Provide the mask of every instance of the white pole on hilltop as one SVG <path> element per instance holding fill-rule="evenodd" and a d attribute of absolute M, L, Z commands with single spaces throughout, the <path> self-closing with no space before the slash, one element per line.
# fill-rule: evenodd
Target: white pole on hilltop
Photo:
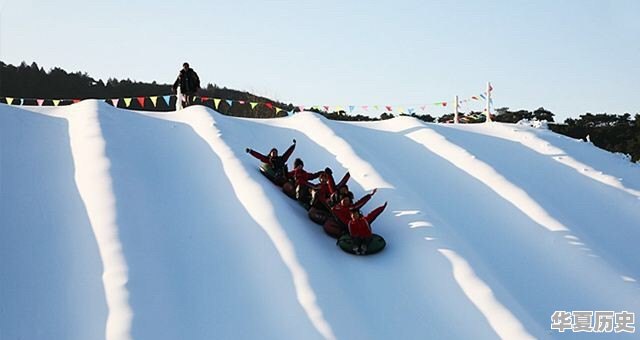
<path fill-rule="evenodd" d="M 459 100 L 458 95 L 455 96 L 454 107 L 454 124 L 458 124 L 459 122 Z"/>
<path fill-rule="evenodd" d="M 490 82 L 487 82 L 487 89 L 486 94 L 487 92 L 486 103 L 486 122 L 491 122 L 490 106 L 491 98 L 491 87 Z"/>
<path fill-rule="evenodd" d="M 179 111 L 183 109 L 182 104 L 182 98 L 181 87 L 179 86 L 177 87 L 176 96 L 177 97 L 176 104 L 176 111 Z"/>

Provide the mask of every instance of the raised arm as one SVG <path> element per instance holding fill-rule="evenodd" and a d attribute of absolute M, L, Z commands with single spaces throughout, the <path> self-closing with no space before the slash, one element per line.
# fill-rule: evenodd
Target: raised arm
<path fill-rule="evenodd" d="M 371 198 L 375 193 L 376 193 L 377 189 L 374 189 L 371 193 L 366 195 L 359 200 L 355 203 L 353 204 L 353 208 L 361 209 Z"/>
<path fill-rule="evenodd" d="M 256 158 L 265 163 L 267 163 L 269 162 L 269 158 L 268 157 L 257 152 L 256 151 L 249 148 L 247 148 L 246 151 L 251 155 Z"/>
<path fill-rule="evenodd" d="M 350 178 L 350 174 L 348 171 L 343 177 L 339 183 L 338 183 L 337 187 L 342 187 L 340 186 L 346 185 L 347 182 Z"/>
<path fill-rule="evenodd" d="M 326 168 L 325 171 L 325 172 L 327 175 L 327 184 L 329 192 L 329 194 L 332 194 L 336 192 L 336 187 L 333 176 L 332 177 L 332 172 L 330 168 Z"/>
<path fill-rule="evenodd" d="M 383 212 L 387 205 L 387 202 L 385 202 L 384 205 L 381 206 L 375 209 L 368 214 L 365 218 L 369 223 L 371 223 Z"/>
<path fill-rule="evenodd" d="M 293 143 L 285 152 L 282 156 L 283 162 L 287 162 L 288 158 L 290 157 L 294 150 L 296 145 L 296 141 L 297 140 L 293 139 Z"/>

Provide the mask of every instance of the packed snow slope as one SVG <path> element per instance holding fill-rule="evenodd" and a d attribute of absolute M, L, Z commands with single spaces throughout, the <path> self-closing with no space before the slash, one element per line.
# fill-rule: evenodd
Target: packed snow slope
<path fill-rule="evenodd" d="M 102 102 L 88 100 L 67 107 L 29 109 L 0 105 L 0 339 L 415 339 L 632 338 L 638 334 L 559 333 L 550 329 L 553 311 L 640 311 L 640 166 L 590 145 L 540 129 L 510 124 L 449 125 L 427 124 L 408 117 L 365 123 L 334 122 L 309 112 L 278 119 L 243 119 L 224 116 L 199 105 L 173 113 L 147 113 L 116 109 Z M 297 139 L 293 158 L 300 157 L 311 172 L 331 167 L 337 179 L 350 170 L 350 188 L 358 197 L 378 187 L 365 213 L 388 200 L 387 210 L 373 224 L 374 231 L 386 238 L 388 246 L 382 253 L 364 258 L 346 254 L 306 216 L 306 212 L 257 171 L 258 161 L 244 152 L 247 147 L 266 153 L 275 145 L 281 152 Z"/>

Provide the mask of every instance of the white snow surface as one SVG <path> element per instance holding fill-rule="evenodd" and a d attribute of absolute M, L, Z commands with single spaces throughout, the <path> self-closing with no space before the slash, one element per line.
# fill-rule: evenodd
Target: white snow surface
<path fill-rule="evenodd" d="M 68 107 L 32 108 L 0 105 L 0 339 L 421 339 L 634 338 L 637 334 L 555 332 L 550 329 L 553 311 L 640 311 L 640 166 L 593 146 L 541 129 L 516 124 L 432 125 L 407 117 L 368 123 L 337 122 L 306 112 L 279 119 L 248 119 L 228 117 L 198 105 L 167 114 L 119 110 L 99 101 L 89 100 Z M 367 212 L 388 200 L 387 210 L 373 224 L 373 230 L 388 241 L 384 252 L 363 258 L 343 253 L 302 208 L 257 172 L 258 161 L 244 152 L 247 146 L 266 154 L 273 146 L 283 152 L 294 138 L 298 142 L 292 158 L 301 157 L 310 172 L 332 167 L 336 179 L 351 171 L 350 189 L 359 197 L 375 187 L 379 190 L 363 210 Z"/>

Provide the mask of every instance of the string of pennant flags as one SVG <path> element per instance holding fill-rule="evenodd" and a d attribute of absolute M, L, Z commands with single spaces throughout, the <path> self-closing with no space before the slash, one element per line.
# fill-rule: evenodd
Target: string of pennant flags
<path fill-rule="evenodd" d="M 307 110 L 315 110 L 329 112 L 343 112 L 347 113 L 368 112 L 392 112 L 413 114 L 419 112 L 425 113 L 428 106 L 433 106 L 444 107 L 451 106 L 451 102 L 447 101 L 443 101 L 435 102 L 430 105 L 356 105 L 348 105 L 344 106 L 336 105 L 292 105 L 293 109 L 286 110 L 271 102 L 265 102 L 227 99 L 202 96 L 192 96 L 192 102 L 199 100 L 202 105 L 212 104 L 217 111 L 221 103 L 224 103 L 231 107 L 235 105 L 249 105 L 253 111 L 259 106 L 263 106 L 278 113 L 284 111 L 290 114 Z M 126 108 L 130 108 L 133 102 L 137 103 L 140 108 L 144 108 L 152 106 L 156 109 L 161 102 L 166 107 L 170 107 L 177 99 L 177 95 L 161 95 L 157 96 L 145 96 L 99 99 L 115 107 L 121 106 Z M 7 105 L 19 105 L 56 106 L 68 105 L 80 102 L 82 99 L 53 99 L 31 98 L 0 97 Z M 486 91 L 482 93 L 458 100 L 458 105 L 463 105 L 470 102 L 477 101 L 486 101 L 489 97 L 489 103 L 492 104 L 492 100 Z M 487 91 L 491 92 L 493 89 L 490 85 Z"/>

